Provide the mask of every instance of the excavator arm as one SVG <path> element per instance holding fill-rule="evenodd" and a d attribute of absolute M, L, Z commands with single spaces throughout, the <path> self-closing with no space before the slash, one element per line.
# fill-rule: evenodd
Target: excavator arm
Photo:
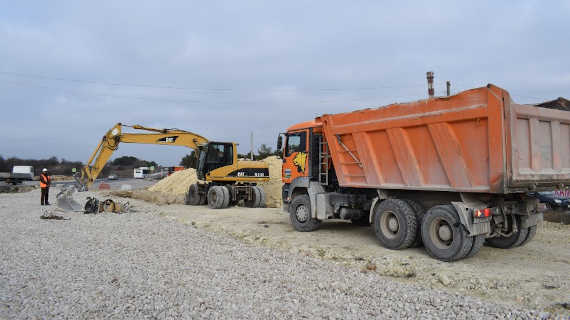
<path fill-rule="evenodd" d="M 178 129 L 160 129 L 150 128 L 138 125 L 129 126 L 118 123 L 107 131 L 90 157 L 87 163 L 82 169 L 80 175 L 76 180 L 80 185 L 80 190 L 87 190 L 95 180 L 115 150 L 117 150 L 120 143 L 156 144 L 161 145 L 184 146 L 195 150 L 208 143 L 207 139 L 197 134 L 191 132 Z M 146 131 L 151 133 L 122 133 L 123 127 L 130 127 L 136 130 Z"/>

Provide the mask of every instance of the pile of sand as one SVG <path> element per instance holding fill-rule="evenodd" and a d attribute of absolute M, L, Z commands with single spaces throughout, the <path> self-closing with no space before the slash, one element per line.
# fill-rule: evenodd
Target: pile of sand
<path fill-rule="evenodd" d="M 163 179 L 147 189 L 149 192 L 138 191 L 129 193 L 130 197 L 136 198 L 156 203 L 183 203 L 184 196 L 188 191 L 189 186 L 197 182 L 198 180 L 195 169 L 191 168 L 175 172 L 169 176 Z M 282 160 L 276 156 L 270 156 L 260 161 L 267 163 L 269 167 L 270 177 L 270 181 L 259 184 L 264 190 L 266 197 L 266 206 L 274 208 L 281 207 L 282 197 L 281 198 L 282 187 L 281 172 Z"/>
<path fill-rule="evenodd" d="M 183 195 L 187 193 L 190 186 L 198 181 L 196 170 L 192 168 L 174 172 L 169 176 L 161 180 L 152 186 L 148 188 L 149 191 L 177 195 Z"/>
<path fill-rule="evenodd" d="M 267 163 L 269 167 L 270 181 L 263 183 L 259 184 L 263 189 L 265 193 L 266 197 L 266 207 L 277 208 L 281 207 L 282 201 L 282 159 L 276 156 L 270 156 L 260 161 Z"/>

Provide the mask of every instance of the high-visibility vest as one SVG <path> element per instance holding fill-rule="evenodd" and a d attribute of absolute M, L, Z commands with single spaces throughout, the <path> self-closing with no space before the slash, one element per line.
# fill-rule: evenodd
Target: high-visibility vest
<path fill-rule="evenodd" d="M 51 177 L 42 173 L 41 175 L 40 173 L 40 187 L 42 188 L 46 188 L 48 187 L 50 183 Z"/>

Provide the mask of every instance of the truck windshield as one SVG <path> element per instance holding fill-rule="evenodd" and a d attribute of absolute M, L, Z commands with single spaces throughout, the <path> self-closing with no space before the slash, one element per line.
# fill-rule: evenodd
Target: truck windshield
<path fill-rule="evenodd" d="M 306 150 L 306 133 L 304 132 L 300 132 L 296 133 L 288 134 L 287 141 L 286 156 L 290 156 L 292 153 L 297 152 L 305 152 Z"/>

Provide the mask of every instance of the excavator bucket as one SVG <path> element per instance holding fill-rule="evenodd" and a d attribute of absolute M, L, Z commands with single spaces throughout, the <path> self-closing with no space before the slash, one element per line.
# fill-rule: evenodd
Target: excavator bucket
<path fill-rule="evenodd" d="M 57 206 L 65 211 L 83 212 L 83 207 L 78 202 L 73 199 L 73 195 L 76 191 L 75 185 L 68 185 L 63 187 L 63 189 L 56 195 L 57 201 Z"/>

